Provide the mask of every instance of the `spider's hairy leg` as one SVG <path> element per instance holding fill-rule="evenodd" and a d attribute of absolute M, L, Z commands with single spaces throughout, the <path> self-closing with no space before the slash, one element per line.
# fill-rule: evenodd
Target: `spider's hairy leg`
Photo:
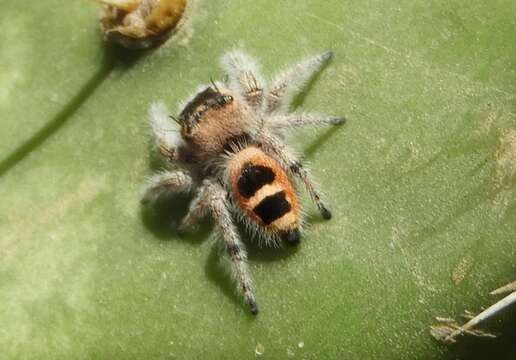
<path fill-rule="evenodd" d="M 209 209 L 210 194 L 209 191 L 211 183 L 207 181 L 204 181 L 198 190 L 194 198 L 191 202 L 187 213 L 180 222 L 177 231 L 179 235 L 182 235 L 200 219 L 205 215 L 207 209 Z"/>
<path fill-rule="evenodd" d="M 163 194 L 168 193 L 186 192 L 190 190 L 192 185 L 192 179 L 189 174 L 182 171 L 168 171 L 155 175 L 149 179 L 141 192 L 141 203 L 147 203 L 154 200 Z"/>
<path fill-rule="evenodd" d="M 311 198 L 316 205 L 321 215 L 325 219 L 331 219 L 332 215 L 331 212 L 325 204 L 321 195 L 306 169 L 302 165 L 301 161 L 289 152 L 283 144 L 280 139 L 272 135 L 263 134 L 261 140 L 265 150 L 275 156 L 291 173 L 299 178 L 308 192 Z"/>
<path fill-rule="evenodd" d="M 256 62 L 244 53 L 238 50 L 232 50 L 224 55 L 221 59 L 221 66 L 227 74 L 229 78 L 229 85 L 230 89 L 240 94 L 252 108 L 259 109 L 263 103 L 265 83 L 259 71 L 259 67 Z"/>
<path fill-rule="evenodd" d="M 249 307 L 252 314 L 258 314 L 258 308 L 255 297 L 251 278 L 248 269 L 246 261 L 247 257 L 245 247 L 239 237 L 229 209 L 229 205 L 226 196 L 226 192 L 222 186 L 213 183 L 206 189 L 209 195 L 209 207 L 210 213 L 216 224 L 217 229 L 220 233 L 222 247 L 226 254 L 231 265 L 232 275 L 245 302 Z"/>
<path fill-rule="evenodd" d="M 185 144 L 182 138 L 181 138 L 179 126 L 177 123 L 170 121 L 169 113 L 165 105 L 161 102 L 156 102 L 151 104 L 148 113 L 156 145 L 160 154 L 168 160 L 177 161 L 183 161 L 179 148 Z"/>
<path fill-rule="evenodd" d="M 302 182 L 309 193 L 312 199 L 316 205 L 321 215 L 325 219 L 331 219 L 332 215 L 331 211 L 327 207 L 321 197 L 322 197 L 321 193 L 317 189 L 311 177 L 300 161 L 293 159 L 290 162 L 290 169 L 293 173 L 299 177 Z"/>
<path fill-rule="evenodd" d="M 294 98 L 303 88 L 316 73 L 318 73 L 334 54 L 329 50 L 315 56 L 307 58 L 277 75 L 270 85 L 266 98 L 266 113 L 272 113 L 279 110 L 286 110 Z"/>
<path fill-rule="evenodd" d="M 268 122 L 267 125 L 271 130 L 280 130 L 313 125 L 315 126 L 336 125 L 340 125 L 345 123 L 346 119 L 342 117 L 331 116 L 319 114 L 308 114 L 299 114 L 277 115 L 272 117 L 271 121 Z"/>

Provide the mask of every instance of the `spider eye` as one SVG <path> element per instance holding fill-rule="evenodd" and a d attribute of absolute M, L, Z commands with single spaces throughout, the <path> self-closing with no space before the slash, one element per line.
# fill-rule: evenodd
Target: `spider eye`
<path fill-rule="evenodd" d="M 233 101 L 233 97 L 230 95 L 220 95 L 216 100 L 217 103 L 221 106 L 223 106 Z"/>

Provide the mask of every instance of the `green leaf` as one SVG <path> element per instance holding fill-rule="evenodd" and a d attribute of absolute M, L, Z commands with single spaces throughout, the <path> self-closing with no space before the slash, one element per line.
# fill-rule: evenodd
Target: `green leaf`
<path fill-rule="evenodd" d="M 2 131 L 0 135 L 0 151 L 3 157 L 8 156 L 42 129 L 52 123 L 61 123 L 74 111 L 75 105 L 89 95 L 88 88 L 92 86 L 88 81 L 93 82 L 102 68 L 103 45 L 98 41 L 98 32 L 92 21 L 96 13 L 95 4 L 76 2 L 44 1 L 22 2 L 7 0 L 0 15 L 0 45 L 2 49 L 0 60 L 0 111 L 2 111 Z"/>
<path fill-rule="evenodd" d="M 377 1 L 195 1 L 186 30 L 159 49 L 125 61 L 102 44 L 95 4 L 87 2 L 23 1 L 5 0 L 0 15 L 0 154 L 0 304 L 0 348 L 6 358 L 224 358 L 389 359 L 442 358 L 489 354 L 513 359 L 516 349 L 505 334 L 491 342 L 472 342 L 450 349 L 434 341 L 428 333 L 435 316 L 458 317 L 464 309 L 476 312 L 496 300 L 488 292 L 514 279 L 516 246 L 516 82 L 514 1 L 391 2 Z M 249 246 L 249 262 L 262 312 L 254 319 L 233 292 L 231 282 L 219 264 L 209 224 L 198 233 L 178 239 L 172 225 L 185 210 L 187 199 L 167 199 L 154 214 L 142 209 L 137 194 L 146 176 L 157 170 L 151 154 L 146 113 L 151 102 L 162 98 L 172 110 L 200 84 L 221 76 L 217 59 L 232 47 L 242 47 L 260 60 L 267 76 L 307 55 L 331 48 L 335 53 L 334 60 L 301 98 L 300 109 L 347 116 L 349 123 L 336 129 L 299 131 L 291 144 L 306 155 L 312 170 L 331 202 L 334 218 L 328 222 L 320 220 L 312 204 L 304 197 L 309 223 L 300 249 L 294 252 Z"/>

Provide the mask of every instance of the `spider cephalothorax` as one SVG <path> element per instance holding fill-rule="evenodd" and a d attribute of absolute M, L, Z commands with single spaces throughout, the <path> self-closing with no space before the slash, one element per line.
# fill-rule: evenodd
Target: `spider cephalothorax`
<path fill-rule="evenodd" d="M 309 58 L 279 74 L 267 88 L 254 61 L 240 51 L 231 51 L 222 58 L 222 65 L 228 76 L 227 84 L 214 83 L 203 87 L 182 107 L 176 123 L 169 121 L 167 109 L 160 103 L 152 104 L 150 111 L 151 122 L 160 152 L 178 169 L 161 173 L 150 179 L 143 193 L 143 201 L 152 200 L 164 192 L 196 191 L 188 212 L 179 225 L 179 230 L 185 230 L 207 213 L 212 216 L 220 233 L 220 243 L 231 264 L 233 277 L 252 313 L 258 313 L 252 282 L 247 270 L 245 249 L 234 224 L 234 218 L 242 222 L 265 243 L 279 244 L 283 241 L 293 246 L 300 242 L 301 212 L 297 192 L 292 180 L 297 178 L 305 187 L 324 218 L 329 219 L 331 214 L 300 161 L 292 155 L 284 141 L 284 133 L 296 127 L 308 125 L 336 125 L 344 122 L 344 118 L 311 114 L 289 113 L 289 104 L 297 93 L 332 55 L 328 52 Z"/>

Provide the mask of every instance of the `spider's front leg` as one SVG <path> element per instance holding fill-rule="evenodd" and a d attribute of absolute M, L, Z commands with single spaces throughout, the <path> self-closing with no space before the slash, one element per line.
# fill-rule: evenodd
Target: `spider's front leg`
<path fill-rule="evenodd" d="M 214 220 L 221 237 L 221 244 L 228 258 L 231 265 L 232 275 L 237 285 L 239 292 L 243 295 L 245 303 L 248 305 L 252 314 L 258 314 L 258 308 L 255 297 L 251 278 L 250 277 L 246 261 L 247 257 L 244 245 L 240 240 L 229 209 L 229 205 L 226 196 L 226 191 L 220 184 L 212 183 L 206 187 L 206 195 L 207 207 Z"/>
<path fill-rule="evenodd" d="M 161 102 L 156 102 L 150 105 L 149 112 L 148 111 L 154 137 L 155 145 L 160 155 L 170 162 L 183 163 L 188 163 L 192 162 L 189 152 L 185 149 L 185 144 L 180 134 L 180 128 L 178 124 L 170 121 L 169 113 L 165 105 Z"/>
<path fill-rule="evenodd" d="M 185 157 L 185 152 L 183 148 L 183 141 L 180 136 L 178 127 L 169 121 L 168 112 L 163 103 L 158 102 L 152 104 L 149 110 L 149 116 L 153 132 L 155 144 L 160 154 L 169 162 L 188 163 L 189 159 Z M 143 204 L 154 200 L 164 193 L 171 193 L 186 192 L 190 191 L 193 185 L 193 180 L 189 173 L 181 170 L 174 171 L 165 171 L 152 177 L 148 180 L 141 193 L 141 200 Z"/>
<path fill-rule="evenodd" d="M 330 211 L 322 199 L 322 195 L 317 189 L 313 181 L 307 171 L 302 165 L 301 161 L 299 160 L 288 151 L 280 139 L 272 135 L 262 134 L 260 138 L 262 145 L 267 152 L 271 154 L 287 168 L 291 173 L 299 178 L 310 195 L 310 196 L 316 205 L 321 215 L 325 219 L 331 219 L 332 215 Z"/>
<path fill-rule="evenodd" d="M 221 61 L 221 65 L 226 72 L 229 78 L 229 85 L 232 90 L 240 94 L 252 108 L 256 110 L 261 108 L 264 98 L 264 88 L 265 82 L 260 75 L 259 68 L 255 61 L 241 51 L 233 50 L 224 55 Z"/>

